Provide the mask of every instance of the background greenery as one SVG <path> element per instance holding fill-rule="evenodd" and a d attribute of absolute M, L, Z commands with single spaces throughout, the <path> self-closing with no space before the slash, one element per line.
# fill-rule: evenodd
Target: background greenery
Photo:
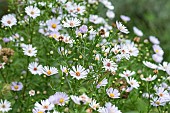
<path fill-rule="evenodd" d="M 131 17 L 131 24 L 132 26 L 136 26 L 143 31 L 145 35 L 144 38 L 146 38 L 150 35 L 153 35 L 159 38 L 161 42 L 161 45 L 165 51 L 165 53 L 164 57 L 166 61 L 170 61 L 170 19 L 170 0 L 128 0 L 111 0 L 115 7 L 116 18 L 119 18 L 119 15 L 123 14 Z M 0 17 L 7 12 L 7 0 L 0 0 Z M 99 9 L 99 13 L 101 10 L 101 16 L 103 11 L 103 10 Z"/>

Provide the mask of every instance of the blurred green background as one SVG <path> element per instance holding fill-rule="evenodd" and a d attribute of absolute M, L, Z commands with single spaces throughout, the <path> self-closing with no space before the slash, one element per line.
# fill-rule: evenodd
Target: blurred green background
<path fill-rule="evenodd" d="M 116 19 L 119 19 L 119 17 L 121 14 L 126 15 L 131 17 L 131 24 L 138 27 L 138 28 L 142 30 L 145 35 L 144 38 L 146 38 L 150 35 L 153 35 L 159 38 L 161 42 L 161 48 L 162 46 L 165 51 L 165 53 L 164 57 L 166 61 L 170 61 L 170 0 L 110 0 L 113 4 L 115 7 Z M 8 0 L 0 0 L 0 17 L 7 12 L 7 5 L 6 1 Z M 99 12 L 102 11 L 104 10 L 99 10 Z"/>

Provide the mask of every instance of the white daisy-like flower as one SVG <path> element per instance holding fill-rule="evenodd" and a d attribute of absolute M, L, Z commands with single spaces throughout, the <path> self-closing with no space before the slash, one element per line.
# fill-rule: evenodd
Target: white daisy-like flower
<path fill-rule="evenodd" d="M 152 81 L 156 79 L 157 77 L 157 75 L 151 76 L 153 75 L 149 75 L 149 77 L 143 78 L 145 77 L 141 77 L 142 80 L 147 81 Z"/>
<path fill-rule="evenodd" d="M 108 71 L 115 72 L 117 69 L 118 65 L 114 62 L 109 59 L 105 59 L 107 58 L 103 59 L 103 68 L 106 68 L 104 69 Z"/>
<path fill-rule="evenodd" d="M 166 71 L 168 67 L 169 63 L 165 61 L 163 63 L 158 65 L 158 70 Z"/>
<path fill-rule="evenodd" d="M 36 109 L 35 108 L 31 111 L 34 113 L 45 113 L 45 110 L 42 110 Z"/>
<path fill-rule="evenodd" d="M 126 78 L 128 84 L 132 86 L 131 87 L 138 89 L 139 85 L 140 84 L 136 81 L 138 80 L 134 80 L 136 79 L 129 77 L 131 78 Z"/>
<path fill-rule="evenodd" d="M 111 98 L 121 98 L 119 97 L 120 95 L 120 94 L 118 90 L 117 89 L 113 89 L 112 87 L 107 89 L 106 88 L 107 95 Z"/>
<path fill-rule="evenodd" d="M 167 65 L 167 68 L 165 70 L 169 76 L 170 74 L 170 63 Z"/>
<path fill-rule="evenodd" d="M 102 86 L 106 86 L 108 83 L 108 81 L 105 77 L 103 80 L 98 83 L 96 87 L 99 88 Z"/>
<path fill-rule="evenodd" d="M 35 90 L 30 90 L 29 93 L 30 96 L 34 96 L 35 94 Z"/>
<path fill-rule="evenodd" d="M 80 26 L 81 22 L 80 20 L 76 18 L 72 18 L 70 19 L 66 18 L 66 21 L 63 21 L 63 26 L 66 27 L 71 27 L 71 28 L 75 27 Z"/>
<path fill-rule="evenodd" d="M 45 66 L 42 68 L 42 73 L 48 76 L 50 76 L 58 73 L 58 72 L 57 68 L 53 67 Z"/>
<path fill-rule="evenodd" d="M 115 17 L 115 13 L 111 10 L 109 10 L 106 12 L 106 16 L 111 19 L 113 19 Z"/>
<path fill-rule="evenodd" d="M 162 48 L 158 45 L 153 45 L 152 47 L 155 53 L 159 55 L 159 56 L 163 56 L 164 52 Z"/>
<path fill-rule="evenodd" d="M 153 69 L 157 69 L 159 67 L 157 65 L 152 63 L 148 61 L 143 61 L 143 64 L 147 67 Z"/>
<path fill-rule="evenodd" d="M 1 20 L 1 21 L 4 27 L 5 26 L 10 27 L 11 29 L 12 26 L 17 24 L 17 20 L 14 14 L 7 14 L 9 15 L 4 15 Z"/>
<path fill-rule="evenodd" d="M 157 63 L 161 63 L 163 60 L 163 56 L 161 56 L 157 54 L 153 54 L 152 57 L 153 60 Z"/>
<path fill-rule="evenodd" d="M 165 101 L 170 101 L 170 95 L 167 90 L 164 89 L 166 88 L 160 87 L 156 89 L 156 95 L 160 96 L 158 97 L 164 100 Z"/>
<path fill-rule="evenodd" d="M 78 14 L 83 15 L 86 10 L 86 7 L 79 4 L 75 6 L 75 12 Z"/>
<path fill-rule="evenodd" d="M 160 41 L 158 40 L 159 39 L 154 36 L 149 36 L 149 38 L 150 42 L 156 45 L 159 45 L 160 43 Z"/>
<path fill-rule="evenodd" d="M 82 104 L 80 103 L 81 99 L 77 96 L 72 95 L 70 96 L 74 103 L 78 104 L 78 105 Z"/>
<path fill-rule="evenodd" d="M 97 15 L 90 15 L 89 20 L 91 22 L 95 24 L 99 24 L 103 23 L 104 19 L 103 21 L 103 18 L 102 18 Z"/>
<path fill-rule="evenodd" d="M 123 71 L 123 73 L 118 74 L 122 77 L 129 77 L 135 74 L 135 72 L 134 71 L 126 70 L 127 71 Z"/>
<path fill-rule="evenodd" d="M 131 20 L 130 17 L 123 15 L 121 15 L 120 18 L 125 22 L 127 22 Z"/>
<path fill-rule="evenodd" d="M 64 106 L 69 100 L 69 99 L 68 95 L 64 92 L 56 92 L 55 94 L 49 97 L 49 101 L 54 104 L 61 105 L 59 106 Z"/>
<path fill-rule="evenodd" d="M 5 63 L 0 63 L 0 69 L 4 69 L 4 67 Z"/>
<path fill-rule="evenodd" d="M 36 47 L 32 47 L 32 45 L 30 44 L 26 45 L 25 43 L 23 46 L 22 44 L 22 50 L 23 48 L 24 55 L 30 56 L 30 57 L 38 55 L 37 54 L 37 52 Z"/>
<path fill-rule="evenodd" d="M 40 16 L 40 11 L 37 7 L 31 6 L 27 6 L 25 9 L 26 14 L 34 19 L 39 16 Z"/>
<path fill-rule="evenodd" d="M 92 100 L 90 104 L 89 105 L 91 108 L 95 110 L 100 107 L 99 103 L 96 102 L 96 100 Z"/>
<path fill-rule="evenodd" d="M 151 104 L 153 106 L 157 106 L 155 107 L 159 106 L 163 106 L 167 103 L 162 99 L 157 97 L 152 97 Z"/>
<path fill-rule="evenodd" d="M 5 113 L 3 112 L 7 112 L 11 110 L 12 110 L 11 105 L 12 104 L 8 101 L 6 100 L 2 101 L 4 100 L 0 100 L 0 112 Z"/>
<path fill-rule="evenodd" d="M 44 111 L 48 111 L 53 109 L 54 108 L 54 104 L 52 104 L 48 99 L 46 100 L 41 100 L 41 102 L 40 103 L 36 102 L 35 105 L 35 109 L 38 109 Z"/>
<path fill-rule="evenodd" d="M 60 67 L 61 71 L 67 75 L 68 75 L 68 68 L 64 66 L 61 65 Z"/>
<path fill-rule="evenodd" d="M 79 96 L 80 99 L 84 104 L 91 103 L 92 99 L 88 97 L 84 92 L 83 94 Z"/>
<path fill-rule="evenodd" d="M 39 75 L 43 74 L 42 73 L 42 65 L 40 65 L 36 62 L 33 62 L 29 64 L 28 68 L 30 72 L 34 75 L 38 74 Z"/>
<path fill-rule="evenodd" d="M 47 26 L 49 30 L 53 31 L 57 31 L 61 29 L 62 28 L 60 24 L 60 21 L 55 18 L 53 18 L 51 19 L 46 21 Z"/>
<path fill-rule="evenodd" d="M 140 37 L 143 36 L 143 32 L 136 27 L 133 27 L 133 30 L 136 35 Z"/>
<path fill-rule="evenodd" d="M 11 90 L 16 91 L 21 91 L 23 88 L 23 84 L 20 82 L 12 82 L 11 85 Z"/>
<path fill-rule="evenodd" d="M 116 25 L 118 30 L 120 30 L 120 32 L 127 34 L 129 33 L 128 29 L 120 22 L 116 21 Z"/>
<path fill-rule="evenodd" d="M 73 66 L 72 65 L 72 70 L 70 71 L 70 75 L 74 77 L 72 78 L 75 78 L 79 80 L 87 77 L 87 75 L 89 71 L 89 70 L 84 68 L 83 66 L 79 65 L 75 66 L 77 67 Z"/>
<path fill-rule="evenodd" d="M 105 107 L 100 107 L 98 110 L 99 113 L 122 113 L 119 109 L 118 111 L 118 106 L 117 108 L 114 104 L 113 106 L 110 102 L 107 102 L 105 105 Z"/>

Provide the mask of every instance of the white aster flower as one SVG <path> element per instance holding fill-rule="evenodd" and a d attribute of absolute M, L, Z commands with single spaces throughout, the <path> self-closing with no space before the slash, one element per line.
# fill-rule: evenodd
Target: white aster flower
<path fill-rule="evenodd" d="M 158 45 L 153 45 L 152 47 L 155 53 L 160 56 L 163 56 L 164 52 L 162 48 Z"/>
<path fill-rule="evenodd" d="M 54 108 L 54 104 L 50 103 L 51 102 L 47 99 L 48 100 L 41 100 L 41 102 L 40 103 L 36 102 L 35 105 L 35 109 L 38 109 L 44 111 L 48 111 L 53 109 Z"/>
<path fill-rule="evenodd" d="M 103 69 L 104 67 L 106 71 L 108 71 L 115 72 L 117 69 L 118 65 L 114 62 L 109 59 L 105 59 L 107 58 L 103 59 Z"/>
<path fill-rule="evenodd" d="M 136 27 L 133 27 L 133 30 L 136 35 L 140 37 L 143 36 L 143 32 Z"/>
<path fill-rule="evenodd" d="M 127 34 L 129 33 L 128 29 L 120 22 L 116 21 L 116 25 L 118 30 L 120 30 L 120 32 Z"/>
<path fill-rule="evenodd" d="M 87 103 L 91 103 L 92 99 L 87 96 L 86 94 L 83 94 L 79 96 L 80 100 L 85 104 Z"/>
<path fill-rule="evenodd" d="M 107 102 L 105 105 L 105 107 L 100 107 L 98 110 L 99 113 L 122 113 L 119 109 L 118 111 L 118 106 L 117 108 L 114 104 L 113 106 L 110 102 Z"/>
<path fill-rule="evenodd" d="M 148 61 L 143 61 L 143 64 L 147 67 L 153 69 L 157 69 L 159 67 L 157 65 L 152 63 Z"/>
<path fill-rule="evenodd" d="M 25 43 L 22 47 L 24 54 L 25 55 L 32 57 L 32 56 L 36 56 L 37 54 L 37 52 L 36 47 L 32 47 L 32 45 L 30 44 L 26 45 Z"/>
<path fill-rule="evenodd" d="M 87 70 L 83 67 L 80 65 L 75 66 L 77 67 L 73 66 L 72 65 L 72 70 L 70 71 L 70 75 L 74 77 L 72 78 L 75 78 L 79 80 L 87 77 L 87 75 L 89 71 L 90 70 Z"/>
<path fill-rule="evenodd" d="M 127 71 L 123 71 L 123 73 L 118 74 L 122 77 L 130 77 L 136 73 L 134 71 L 126 70 Z"/>
<path fill-rule="evenodd" d="M 34 113 L 45 113 L 45 110 L 42 110 L 36 109 L 35 108 L 31 111 Z"/>
<path fill-rule="evenodd" d="M 157 77 L 157 75 L 152 75 L 154 76 L 150 75 L 148 75 L 150 76 L 145 78 L 141 77 L 142 80 L 147 81 L 152 81 L 156 79 Z"/>
<path fill-rule="evenodd" d="M 106 89 L 107 95 L 111 98 L 121 98 L 119 97 L 120 95 L 120 94 L 118 90 L 117 89 L 109 88 L 110 89 Z"/>
<path fill-rule="evenodd" d="M 158 45 L 160 44 L 160 41 L 158 40 L 159 39 L 154 36 L 149 36 L 149 39 L 151 43 Z"/>
<path fill-rule="evenodd" d="M 123 15 L 121 15 L 120 18 L 125 22 L 127 22 L 131 20 L 130 17 Z"/>
<path fill-rule="evenodd" d="M 153 54 L 152 57 L 153 60 L 157 63 L 161 63 L 163 60 L 163 56 L 161 56 L 157 54 Z"/>
<path fill-rule="evenodd" d="M 0 63 L 0 69 L 4 69 L 4 67 L 5 63 Z"/>
<path fill-rule="evenodd" d="M 38 74 L 39 75 L 43 74 L 42 73 L 42 65 L 40 65 L 36 62 L 33 62 L 29 64 L 28 68 L 30 72 L 34 75 Z"/>
<path fill-rule="evenodd" d="M 7 14 L 9 15 L 4 15 L 1 20 L 1 21 L 4 27 L 5 26 L 10 27 L 11 29 L 12 26 L 17 24 L 17 20 L 14 14 Z"/>
<path fill-rule="evenodd" d="M 2 112 L 2 113 L 10 111 L 12 108 L 11 107 L 11 103 L 8 101 L 6 100 L 2 101 L 4 100 L 0 100 L 0 112 Z"/>
<path fill-rule="evenodd" d="M 77 96 L 72 95 L 70 96 L 74 103 L 78 104 L 78 105 L 82 104 L 80 103 L 81 99 Z"/>
<path fill-rule="evenodd" d="M 113 19 L 115 17 L 115 13 L 111 10 L 109 10 L 106 12 L 106 16 L 111 19 Z"/>
<path fill-rule="evenodd" d="M 47 26 L 49 30 L 53 31 L 57 31 L 61 29 L 60 21 L 55 18 L 53 18 L 51 19 L 46 21 Z"/>
<path fill-rule="evenodd" d="M 140 84 L 136 81 L 138 80 L 134 80 L 136 79 L 129 77 L 131 78 L 126 78 L 127 82 L 127 83 L 131 85 L 131 87 L 138 89 L 139 85 Z"/>
<path fill-rule="evenodd" d="M 70 19 L 66 18 L 66 21 L 63 21 L 63 26 L 66 27 L 71 27 L 71 28 L 75 27 L 80 26 L 81 22 L 80 20 L 76 18 L 72 18 Z"/>
<path fill-rule="evenodd" d="M 64 106 L 69 100 L 69 99 L 68 95 L 64 92 L 56 92 L 55 94 L 49 97 L 49 101 L 54 104 L 61 105 L 59 106 Z"/>
<path fill-rule="evenodd" d="M 27 6 L 25 9 L 26 14 L 34 19 L 39 16 L 40 16 L 40 10 L 36 7 L 31 6 Z"/>
<path fill-rule="evenodd" d="M 43 74 L 48 75 L 46 76 L 50 76 L 58 73 L 58 72 L 57 68 L 54 67 L 44 66 L 42 69 Z"/>
<path fill-rule="evenodd" d="M 100 107 L 99 103 L 96 102 L 96 100 L 92 100 L 90 104 L 89 105 L 91 108 L 95 110 Z"/>
<path fill-rule="evenodd" d="M 102 86 L 106 86 L 108 83 L 108 81 L 105 77 L 103 80 L 98 83 L 96 87 L 99 88 Z"/>

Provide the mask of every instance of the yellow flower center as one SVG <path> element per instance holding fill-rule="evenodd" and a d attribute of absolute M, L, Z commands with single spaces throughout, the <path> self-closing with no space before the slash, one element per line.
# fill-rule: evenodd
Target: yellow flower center
<path fill-rule="evenodd" d="M 111 96 L 109 97 L 113 97 L 116 96 L 112 93 L 108 94 Z"/>
<path fill-rule="evenodd" d="M 77 7 L 77 11 L 80 11 L 82 9 L 78 8 Z"/>
<path fill-rule="evenodd" d="M 63 103 L 64 101 L 64 99 L 62 97 L 59 101 L 59 103 Z"/>
<path fill-rule="evenodd" d="M 64 73 L 68 73 L 68 70 L 66 69 L 65 68 Z"/>
<path fill-rule="evenodd" d="M 76 74 L 76 76 L 80 76 L 80 72 L 77 71 Z"/>
<path fill-rule="evenodd" d="M 47 72 L 48 75 L 52 74 L 52 73 L 49 69 Z"/>
<path fill-rule="evenodd" d="M 154 51 L 157 53 L 160 51 L 158 49 Z"/>
<path fill-rule="evenodd" d="M 56 24 L 52 24 L 52 28 L 56 29 L 55 28 L 58 26 Z"/>
<path fill-rule="evenodd" d="M 158 101 L 155 102 L 157 103 L 155 104 L 160 105 L 160 102 Z"/>
<path fill-rule="evenodd" d="M 31 15 L 34 15 L 35 14 L 32 10 L 31 13 Z"/>
<path fill-rule="evenodd" d="M 19 87 L 18 85 L 15 85 L 14 88 L 15 89 L 17 90 Z"/>
<path fill-rule="evenodd" d="M 38 111 L 37 113 L 44 113 L 42 111 Z"/>

